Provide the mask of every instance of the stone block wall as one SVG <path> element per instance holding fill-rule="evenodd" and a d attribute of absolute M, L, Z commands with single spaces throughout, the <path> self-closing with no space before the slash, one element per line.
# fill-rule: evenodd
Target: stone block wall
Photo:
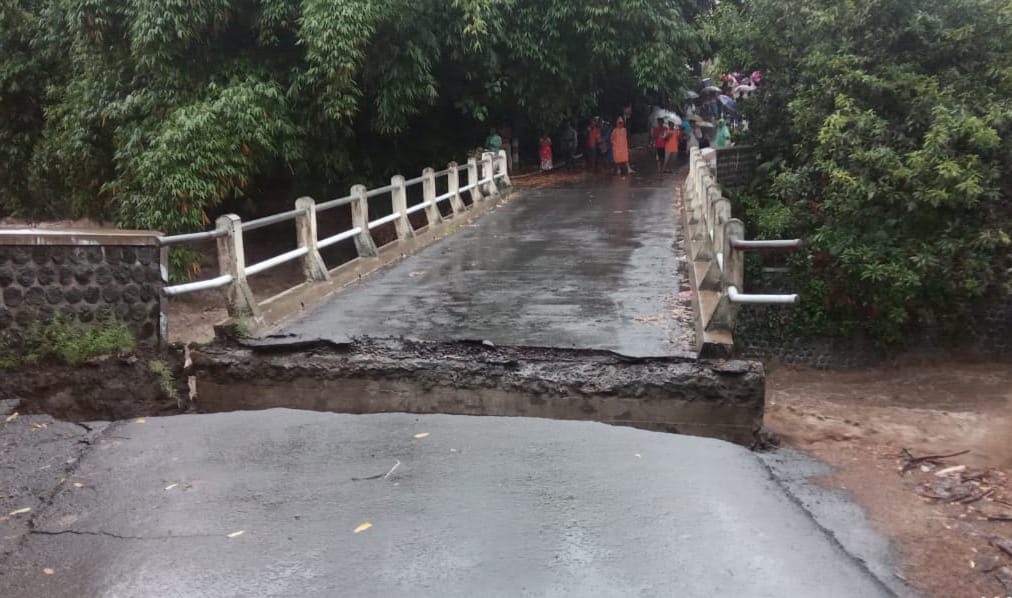
<path fill-rule="evenodd" d="M 155 345 L 163 340 L 162 325 L 164 310 L 161 249 L 155 244 L 155 233 L 127 231 L 104 233 L 74 233 L 33 229 L 12 231 L 0 229 L 0 333 L 27 328 L 33 321 L 50 319 L 57 313 L 64 313 L 85 324 L 114 318 L 128 323 L 140 344 Z"/>

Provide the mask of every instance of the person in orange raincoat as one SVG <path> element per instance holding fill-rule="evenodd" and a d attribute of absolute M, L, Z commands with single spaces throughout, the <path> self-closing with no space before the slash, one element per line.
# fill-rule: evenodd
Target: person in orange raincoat
<path fill-rule="evenodd" d="M 620 174 L 624 178 L 629 174 L 629 152 L 627 131 L 624 125 L 624 119 L 619 117 L 616 122 L 616 126 L 611 135 L 612 148 L 613 152 L 614 162 L 616 166 L 616 174 Z"/>

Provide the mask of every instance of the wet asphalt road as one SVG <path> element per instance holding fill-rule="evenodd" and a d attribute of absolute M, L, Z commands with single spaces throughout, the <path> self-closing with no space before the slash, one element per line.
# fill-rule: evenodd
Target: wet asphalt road
<path fill-rule="evenodd" d="M 671 306 L 679 291 L 680 275 L 675 245 L 679 225 L 674 212 L 675 177 L 642 174 L 625 180 L 603 175 L 572 188 L 522 189 L 511 201 L 450 236 L 342 291 L 305 317 L 281 330 L 306 338 L 324 338 L 340 341 L 359 336 L 396 337 L 435 341 L 458 340 L 485 340 L 501 345 L 611 350 L 632 356 L 660 356 L 693 350 L 693 327 L 670 318 Z"/>
<path fill-rule="evenodd" d="M 358 415 L 272 410 L 162 418 L 114 424 L 101 430 L 67 474 L 67 481 L 29 514 L 34 529 L 0 568 L 0 595 L 6 598 L 67 597 L 180 597 L 502 596 L 873 597 L 889 594 L 786 494 L 756 454 L 723 441 L 642 431 L 588 422 L 402 414 Z M 50 457 L 59 469 L 66 455 L 58 450 Z M 48 443 L 34 447 L 45 461 Z M 373 526 L 357 534 L 354 529 L 367 521 Z"/>

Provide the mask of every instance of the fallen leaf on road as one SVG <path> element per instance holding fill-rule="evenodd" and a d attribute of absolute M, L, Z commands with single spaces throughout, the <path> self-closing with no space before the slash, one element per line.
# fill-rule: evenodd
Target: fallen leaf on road
<path fill-rule="evenodd" d="M 13 511 L 8 514 L 11 516 L 15 516 L 17 515 L 26 513 L 31 511 L 31 507 L 25 507 Z"/>
<path fill-rule="evenodd" d="M 32 423 L 32 428 L 38 430 L 38 429 L 42 429 L 46 427 L 46 424 Z"/>
<path fill-rule="evenodd" d="M 408 274 L 409 278 L 413 278 L 424 275 L 426 273 L 423 271 L 413 271 Z"/>
<path fill-rule="evenodd" d="M 178 483 L 174 483 L 165 487 L 164 490 L 168 491 L 178 486 Z"/>
<path fill-rule="evenodd" d="M 421 432 L 423 433 L 418 433 L 414 435 L 414 439 L 419 439 L 424 438 L 429 436 L 429 432 Z"/>
<path fill-rule="evenodd" d="M 365 531 L 372 527 L 372 524 L 369 522 L 363 522 L 358 526 L 354 529 L 354 533 L 357 534 L 361 532 Z"/>
<path fill-rule="evenodd" d="M 146 420 L 143 418 L 137 418 L 135 421 L 135 423 L 137 423 L 141 424 L 146 423 Z"/>
<path fill-rule="evenodd" d="M 14 413 L 8 416 L 4 421 L 8 423 L 13 421 L 19 416 L 19 412 L 14 412 Z"/>
<path fill-rule="evenodd" d="M 73 485 L 77 488 L 81 488 L 84 486 L 83 484 L 79 482 L 75 482 Z"/>
<path fill-rule="evenodd" d="M 637 453 L 633 455 L 635 456 L 633 457 L 637 458 L 641 458 L 641 454 Z"/>
<path fill-rule="evenodd" d="M 52 575 L 55 573 L 54 569 L 47 567 L 43 569 L 43 573 L 47 575 Z"/>
<path fill-rule="evenodd" d="M 227 535 L 228 538 L 234 538 L 240 536 L 244 534 L 244 530 L 238 530 L 240 531 L 233 532 Z"/>

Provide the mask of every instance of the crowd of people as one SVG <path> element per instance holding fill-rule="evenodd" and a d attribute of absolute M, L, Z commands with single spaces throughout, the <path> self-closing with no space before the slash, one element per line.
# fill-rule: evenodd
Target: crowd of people
<path fill-rule="evenodd" d="M 699 92 L 686 92 L 683 103 L 672 111 L 656 108 L 651 112 L 649 142 L 655 153 L 656 173 L 670 172 L 680 157 L 686 156 L 691 148 L 721 148 L 731 145 L 732 129 L 747 128 L 747 122 L 742 117 L 737 104 L 756 92 L 761 80 L 761 73 L 757 71 L 751 73 L 733 72 L 720 75 L 718 88 L 710 79 L 702 79 Z M 576 159 L 581 150 L 589 172 L 598 173 L 603 163 L 608 170 L 623 178 L 631 174 L 629 126 L 633 110 L 630 102 L 613 122 L 597 117 L 591 118 L 582 135 L 578 133 L 574 121 L 568 119 L 559 131 L 556 144 L 547 132 L 543 132 L 538 139 L 538 156 L 541 170 L 547 172 L 562 166 L 569 170 L 576 169 Z M 497 153 L 504 143 L 503 130 L 492 129 L 485 143 L 486 149 Z M 555 149 L 559 150 L 561 164 L 557 164 Z M 511 147 L 508 139 L 504 145 Z"/>

